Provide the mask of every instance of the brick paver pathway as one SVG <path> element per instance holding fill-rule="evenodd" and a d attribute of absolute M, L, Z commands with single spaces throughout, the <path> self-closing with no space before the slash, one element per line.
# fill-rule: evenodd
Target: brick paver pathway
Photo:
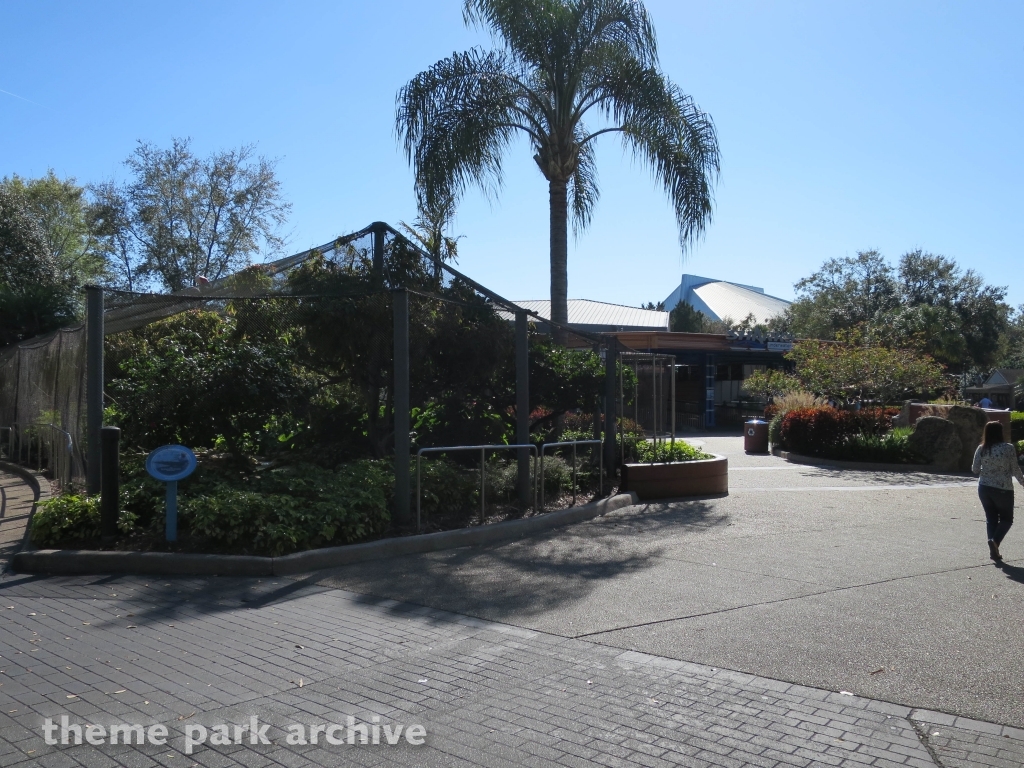
<path fill-rule="evenodd" d="M 0 470 L 0 571 L 2 571 L 11 555 L 19 549 L 23 541 L 27 525 L 35 498 L 35 491 L 20 477 Z"/>
<path fill-rule="evenodd" d="M 21 576 L 0 581 L 0 766 L 105 767 L 196 766 L 559 766 L 911 766 L 915 768 L 1024 765 L 1024 731 L 957 718 L 620 649 L 316 585 L 313 580 L 145 579 L 134 577 L 45 578 Z M 349 715 L 361 723 L 423 725 L 427 732 L 425 745 L 324 745 L 287 745 L 283 728 L 291 724 L 345 724 Z M 165 724 L 170 732 L 168 745 L 46 746 L 41 729 L 43 719 L 63 716 L 80 725 Z M 185 728 L 191 724 L 247 724 L 252 716 L 269 725 L 267 745 L 200 746 L 190 755 L 183 754 Z"/>

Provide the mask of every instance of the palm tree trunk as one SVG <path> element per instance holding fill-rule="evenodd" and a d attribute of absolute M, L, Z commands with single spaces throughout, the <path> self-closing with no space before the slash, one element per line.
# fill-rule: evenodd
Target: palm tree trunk
<path fill-rule="evenodd" d="M 564 325 L 568 323 L 567 305 L 567 183 L 563 180 L 551 179 L 549 183 L 550 215 L 550 280 L 551 320 Z M 557 344 L 565 345 L 568 336 L 563 329 L 552 327 L 552 337 Z"/>

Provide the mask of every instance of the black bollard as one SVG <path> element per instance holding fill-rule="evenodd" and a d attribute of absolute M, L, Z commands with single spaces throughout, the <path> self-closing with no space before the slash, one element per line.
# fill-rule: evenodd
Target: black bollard
<path fill-rule="evenodd" d="M 111 542 L 116 539 L 118 533 L 117 524 L 119 513 L 119 451 L 120 429 L 115 427 L 102 427 L 101 434 L 102 469 L 101 476 L 101 535 L 104 542 Z"/>

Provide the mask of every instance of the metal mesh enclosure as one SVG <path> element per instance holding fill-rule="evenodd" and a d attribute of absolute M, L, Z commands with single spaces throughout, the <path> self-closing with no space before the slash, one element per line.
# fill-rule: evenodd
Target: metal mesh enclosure
<path fill-rule="evenodd" d="M 365 458 L 390 459 L 402 441 L 396 440 L 396 297 L 407 303 L 408 410 L 410 452 L 465 444 L 498 446 L 516 443 L 522 434 L 518 415 L 516 319 L 525 311 L 426 253 L 387 225 L 379 224 L 276 262 L 253 266 L 227 278 L 174 294 L 104 293 L 104 422 L 121 427 L 123 445 L 143 452 L 173 442 L 208 451 L 260 456 L 288 451 L 326 465 Z M 572 456 L 572 495 L 575 500 L 578 476 L 600 466 L 605 391 L 613 391 L 604 370 L 609 338 L 561 327 L 532 316 L 528 334 L 529 386 L 528 433 L 537 445 L 570 436 L 572 442 L 599 441 L 584 447 L 552 448 L 547 458 Z M 55 449 L 36 439 L 36 459 L 70 480 L 83 478 L 86 437 L 86 327 L 76 326 L 5 352 L 0 358 L 0 427 L 8 427 L 10 449 L 26 460 L 20 439 L 27 425 L 65 431 L 73 460 L 66 470 L 51 459 Z M 510 504 L 518 450 L 494 451 L 502 483 L 482 492 Z M 618 386 L 619 413 L 628 416 L 633 390 Z M 457 465 L 476 467 L 480 458 L 451 454 Z M 653 431 L 666 419 L 655 407 Z"/>
<path fill-rule="evenodd" d="M 39 339 L 25 342 L 0 353 L 0 427 L 7 433 L 0 436 L 0 443 L 5 456 L 41 467 L 51 467 L 62 483 L 82 480 L 84 476 L 83 448 L 85 427 L 85 325 L 79 325 L 63 329 Z"/>

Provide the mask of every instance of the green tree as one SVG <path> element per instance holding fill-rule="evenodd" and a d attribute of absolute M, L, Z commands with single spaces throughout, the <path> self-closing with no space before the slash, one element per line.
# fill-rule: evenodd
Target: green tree
<path fill-rule="evenodd" d="M 707 315 L 685 302 L 679 302 L 670 313 L 670 330 L 674 332 L 707 333 L 711 322 Z"/>
<path fill-rule="evenodd" d="M 900 305 L 892 268 L 877 250 L 858 252 L 856 256 L 827 260 L 818 271 L 796 283 L 797 300 L 789 308 L 790 324 L 793 334 L 804 338 L 823 339 L 835 339 L 838 332 L 860 326 L 870 325 L 877 317 Z"/>
<path fill-rule="evenodd" d="M 719 171 L 719 151 L 713 120 L 659 70 L 654 29 L 642 3 L 632 0 L 465 0 L 464 19 L 490 30 L 503 46 L 491 52 L 474 48 L 442 60 L 416 76 L 399 92 L 396 125 L 415 173 L 416 185 L 428 201 L 460 196 L 470 182 L 490 191 L 501 186 L 503 154 L 517 135 L 526 135 L 549 192 L 551 300 L 552 321 L 567 324 L 567 283 L 568 225 L 570 210 L 577 233 L 589 223 L 597 197 L 594 143 L 599 136 L 615 132 L 635 155 L 648 163 L 672 200 L 683 248 L 703 232 L 712 214 L 712 184 Z"/>
<path fill-rule="evenodd" d="M 44 177 L 36 179 L 25 179 L 16 175 L 0 180 L 0 186 L 21 199 L 32 217 L 36 220 L 41 230 L 49 257 L 60 274 L 63 282 L 75 286 L 100 282 L 105 272 L 105 262 L 90 225 L 90 204 L 84 187 L 78 185 L 74 178 L 59 179 L 51 168 Z"/>
<path fill-rule="evenodd" d="M 743 383 L 743 390 L 750 395 L 765 403 L 783 394 L 800 390 L 802 386 L 800 380 L 791 374 L 775 369 L 755 370 Z"/>
<path fill-rule="evenodd" d="M 273 161 L 257 156 L 252 145 L 214 153 L 204 159 L 195 156 L 188 139 L 174 139 L 168 150 L 141 142 L 125 163 L 132 177 L 123 186 L 108 182 L 96 188 L 95 228 L 104 238 L 104 248 L 119 283 L 124 287 L 143 288 L 153 283 L 169 292 L 197 285 L 200 279 L 217 280 L 248 265 L 258 254 L 269 255 L 284 246 L 279 231 L 291 206 L 283 200 Z"/>
<path fill-rule="evenodd" d="M 974 367 L 988 367 L 997 359 L 1009 309 L 1003 302 L 1006 289 L 987 285 L 974 270 L 962 271 L 953 259 L 923 252 L 919 249 L 903 254 L 896 270 L 876 251 L 859 252 L 856 257 L 829 260 L 816 273 L 796 283 L 797 297 L 781 324 L 798 337 L 830 340 L 856 330 L 873 345 L 891 348 L 909 348 L 919 345 L 939 362 L 958 372 Z"/>
<path fill-rule="evenodd" d="M 945 383 L 942 366 L 925 353 L 913 348 L 891 348 L 865 342 L 858 332 L 841 334 L 838 342 L 803 340 L 796 343 L 786 357 L 795 363 L 795 375 L 802 387 L 816 394 L 842 401 L 851 401 L 857 399 L 876 399 L 885 404 L 897 402 L 908 396 L 927 395 L 943 387 Z"/>
<path fill-rule="evenodd" d="M 47 245 L 46 235 L 37 218 L 19 195 L 0 186 L 0 346 L 51 331 L 75 320 L 77 305 L 75 287 L 57 265 Z"/>

